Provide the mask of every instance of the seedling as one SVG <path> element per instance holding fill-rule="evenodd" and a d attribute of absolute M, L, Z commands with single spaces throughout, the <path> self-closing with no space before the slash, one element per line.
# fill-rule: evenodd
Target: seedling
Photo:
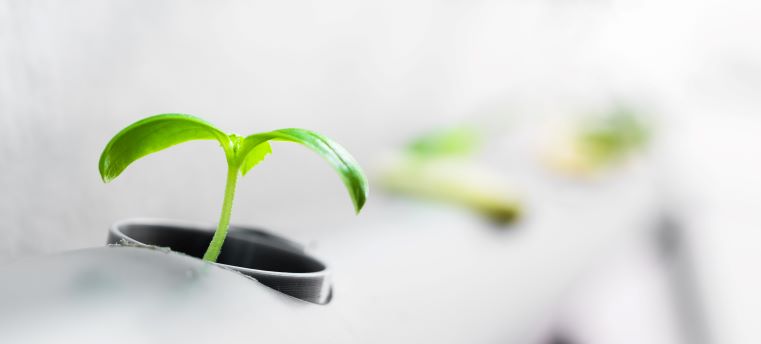
<path fill-rule="evenodd" d="M 364 204 L 368 193 L 368 183 L 359 165 L 349 153 L 337 143 L 322 135 L 305 129 L 291 128 L 258 133 L 245 137 L 225 133 L 206 121 L 193 116 L 181 114 L 160 114 L 143 119 L 132 124 L 122 130 L 113 137 L 102 152 L 99 163 L 99 170 L 103 181 L 107 183 L 119 176 L 131 163 L 145 156 L 184 142 L 194 140 L 217 140 L 224 151 L 228 167 L 226 184 L 222 209 L 218 225 L 208 248 L 203 257 L 205 261 L 216 262 L 227 235 L 238 175 L 245 175 L 271 152 L 269 141 L 287 141 L 302 144 L 327 160 L 339 174 L 351 197 L 356 213 L 360 211 Z"/>
<path fill-rule="evenodd" d="M 521 205 L 510 188 L 504 182 L 504 178 L 488 166 L 482 165 L 472 159 L 475 154 L 480 151 L 485 140 L 482 130 L 474 126 L 465 124 L 428 133 L 415 139 L 401 151 L 389 156 L 381 170 L 379 181 L 384 189 L 395 194 L 431 201 L 448 203 L 471 209 L 497 224 L 502 225 L 512 223 L 521 216 Z"/>
<path fill-rule="evenodd" d="M 556 171 L 577 177 L 595 177 L 627 160 L 635 153 L 644 149 L 648 144 L 651 137 L 651 125 L 637 109 L 623 103 L 599 113 L 593 113 L 578 119 L 576 123 L 571 123 L 565 133 L 561 132 L 554 139 L 555 143 L 547 147 L 544 158 L 546 163 Z"/>

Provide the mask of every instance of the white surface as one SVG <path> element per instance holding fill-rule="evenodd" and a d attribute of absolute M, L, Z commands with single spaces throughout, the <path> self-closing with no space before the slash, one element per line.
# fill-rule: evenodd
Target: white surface
<path fill-rule="evenodd" d="M 332 308 L 321 307 L 292 299 L 263 286 L 237 273 L 219 268 L 189 257 L 157 250 L 117 247 L 106 247 L 69 252 L 41 259 L 26 261 L 0 270 L 8 279 L 0 288 L 0 340 L 4 343 L 49 343 L 66 342 L 89 343 L 207 343 L 211 342 L 246 343 L 261 341 L 283 343 L 302 343 L 308 339 L 321 343 L 349 343 L 355 340 Z M 293 324 L 299 324 L 295 331 Z"/>
<path fill-rule="evenodd" d="M 680 143 L 673 146 L 678 175 L 674 183 L 681 193 L 685 223 L 693 234 L 692 243 L 696 250 L 694 257 L 706 300 L 715 343 L 756 343 L 761 339 L 755 319 L 761 315 L 761 298 L 758 293 L 761 288 L 761 275 L 757 268 L 761 255 L 756 244 L 761 241 L 761 211 L 761 183 L 758 178 L 761 174 L 761 118 L 746 116 L 715 119 L 702 118 L 691 121 L 675 138 Z M 689 142 L 705 141 L 699 153 L 688 147 Z"/>
<path fill-rule="evenodd" d="M 472 343 L 529 343 L 538 336 L 544 323 L 556 309 L 555 305 L 580 278 L 609 256 L 615 243 L 636 240 L 647 229 L 654 212 L 652 183 L 646 170 L 633 168 L 621 179 L 606 180 L 584 186 L 555 179 L 552 185 L 525 179 L 527 217 L 514 228 L 497 228 L 454 210 L 415 207 L 409 204 L 390 204 L 369 212 L 367 225 L 322 239 L 314 250 L 330 262 L 335 274 L 336 292 L 334 302 L 357 333 L 367 334 L 381 342 L 421 343 L 435 333 L 436 342 Z M 533 215 L 540 205 L 543 215 Z"/>
<path fill-rule="evenodd" d="M 552 330 L 547 336 L 561 336 L 571 343 L 596 344 L 614 343 L 619 344 L 692 344 L 685 333 L 684 321 L 673 296 L 674 288 L 662 255 L 657 250 L 653 238 L 644 237 L 639 240 L 621 246 L 620 250 L 601 263 L 574 286 L 565 297 L 554 320 Z M 693 316 L 704 316 L 704 314 L 693 314 Z"/>

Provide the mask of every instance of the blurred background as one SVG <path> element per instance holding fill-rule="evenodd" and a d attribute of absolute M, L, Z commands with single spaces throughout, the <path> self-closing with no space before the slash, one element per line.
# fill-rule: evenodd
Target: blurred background
<path fill-rule="evenodd" d="M 428 241 L 440 247 L 471 247 L 457 252 L 482 260 L 469 234 L 505 244 L 490 266 L 502 267 L 504 288 L 492 295 L 505 307 L 486 338 L 521 343 L 760 343 L 757 320 L 761 313 L 761 277 L 758 272 L 761 210 L 761 44 L 761 3 L 736 1 L 570 0 L 446 1 L 43 1 L 1 0 L 0 5 L 0 263 L 79 248 L 103 245 L 109 224 L 129 217 L 160 217 L 212 223 L 218 218 L 226 168 L 222 152 L 213 142 L 190 142 L 138 161 L 113 183 L 102 184 L 96 166 L 102 148 L 118 130 L 147 115 L 172 112 L 193 114 L 240 135 L 286 127 L 304 127 L 326 134 L 348 148 L 371 176 L 371 196 L 363 214 L 355 216 L 339 179 L 320 158 L 296 145 L 273 144 L 274 154 L 239 183 L 233 222 L 261 226 L 308 244 L 336 265 L 337 275 L 348 264 L 339 244 L 349 235 L 369 242 L 386 235 L 404 248 Z M 377 261 L 389 253 L 372 248 Z M 404 266 L 405 254 L 395 258 Z"/>

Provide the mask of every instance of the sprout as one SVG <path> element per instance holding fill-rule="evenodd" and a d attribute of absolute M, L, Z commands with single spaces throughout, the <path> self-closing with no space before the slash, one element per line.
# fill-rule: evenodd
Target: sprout
<path fill-rule="evenodd" d="M 109 182 L 117 177 L 133 162 L 145 156 L 184 142 L 194 140 L 218 140 L 225 154 L 228 167 L 227 179 L 221 215 L 217 228 L 203 259 L 214 263 L 219 255 L 228 230 L 238 175 L 245 175 L 271 152 L 269 141 L 287 141 L 302 144 L 327 160 L 339 174 L 353 202 L 355 212 L 359 212 L 365 203 L 368 192 L 368 184 L 366 178 L 357 162 L 343 147 L 326 137 L 306 129 L 290 128 L 258 133 L 244 137 L 233 134 L 227 134 L 202 119 L 193 116 L 181 114 L 160 114 L 143 119 L 134 123 L 122 130 L 113 137 L 102 152 L 99 163 L 99 171 L 104 182 Z"/>

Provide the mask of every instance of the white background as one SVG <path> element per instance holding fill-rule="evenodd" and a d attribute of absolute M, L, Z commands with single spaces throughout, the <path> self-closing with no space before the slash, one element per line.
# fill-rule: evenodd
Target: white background
<path fill-rule="evenodd" d="M 759 4 L 734 1 L 527 0 L 513 1 L 144 1 L 0 1 L 0 262 L 103 243 L 107 226 L 115 220 L 140 215 L 212 222 L 217 218 L 225 167 L 221 151 L 210 142 L 189 143 L 137 162 L 112 184 L 102 185 L 96 167 L 100 150 L 115 132 L 143 116 L 170 111 L 200 115 L 224 129 L 242 134 L 284 127 L 304 127 L 325 133 L 348 147 L 369 171 L 381 153 L 430 127 L 486 118 L 501 125 L 575 111 L 620 98 L 644 103 L 656 110 L 660 129 L 655 162 L 683 207 L 691 229 L 719 343 L 758 343 L 761 280 L 758 275 L 761 177 L 761 58 Z M 324 163 L 299 147 L 276 144 L 273 155 L 240 183 L 233 221 L 260 224 L 307 242 L 321 228 L 360 226 L 339 181 Z M 493 160 L 510 165 L 496 153 Z"/>

